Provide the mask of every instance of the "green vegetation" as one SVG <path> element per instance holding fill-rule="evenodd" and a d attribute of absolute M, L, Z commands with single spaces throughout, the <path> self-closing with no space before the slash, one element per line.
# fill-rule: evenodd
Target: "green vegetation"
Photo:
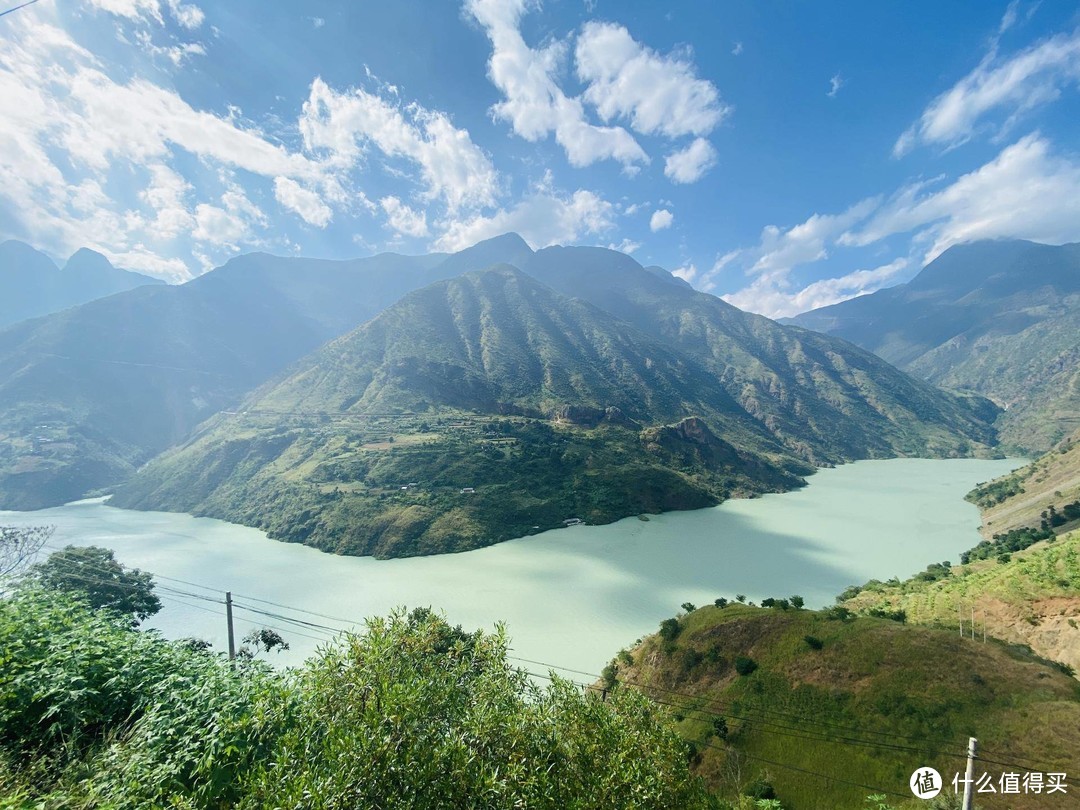
<path fill-rule="evenodd" d="M 368 621 L 364 635 L 342 637 L 297 672 L 276 672 L 256 661 L 227 662 L 223 658 L 132 629 L 119 613 L 92 610 L 77 597 L 28 585 L 0 603 L 0 804 L 6 807 L 211 808 L 467 807 L 472 808 L 691 808 L 712 806 L 701 784 L 689 774 L 686 746 L 669 727 L 665 710 L 627 689 L 601 699 L 557 678 L 543 690 L 507 663 L 504 634 L 465 633 L 425 610 Z"/>
<path fill-rule="evenodd" d="M 1080 663 L 1080 634 L 1076 620 L 1080 615 L 1080 530 L 1027 544 L 1034 534 L 1027 530 L 1012 530 L 1007 537 L 984 542 L 963 556 L 967 563 L 952 569 L 949 576 L 931 581 L 913 578 L 906 581 L 876 582 L 847 590 L 839 597 L 846 608 L 860 613 L 902 611 L 909 623 L 951 628 L 954 633 L 961 620 L 967 634 L 976 633 L 971 620 L 974 613 L 979 636 L 985 628 L 988 635 L 1013 643 L 1027 645 L 1041 656 L 1075 669 Z"/>
<path fill-rule="evenodd" d="M 1021 646 L 961 639 L 952 631 L 852 615 L 843 609 L 826 611 L 767 609 L 730 604 L 723 608 L 710 605 L 664 623 L 667 633 L 647 638 L 631 651 L 632 665 L 620 661 L 614 693 L 633 687 L 675 711 L 678 731 L 695 746 L 694 770 L 735 808 L 746 797 L 765 797 L 766 786 L 782 806 L 810 810 L 875 807 L 928 807 L 924 802 L 879 796 L 872 805 L 867 797 L 885 790 L 907 796 L 907 780 L 916 767 L 931 764 L 948 777 L 962 768 L 965 739 L 972 734 L 1001 760 L 1040 763 L 1046 768 L 1071 773 L 1080 769 L 1080 684 Z M 979 796 L 979 807 L 1039 810 L 1043 796 L 1009 797 L 1009 805 Z M 985 764 L 996 779 L 1003 767 Z"/>
<path fill-rule="evenodd" d="M 112 550 L 93 546 L 79 547 L 71 545 L 50 555 L 44 562 L 33 566 L 28 575 L 45 591 L 75 593 L 93 609 L 105 609 L 128 618 L 133 626 L 160 611 L 161 603 L 153 591 L 152 575 L 137 569 L 130 569 L 115 560 Z"/>

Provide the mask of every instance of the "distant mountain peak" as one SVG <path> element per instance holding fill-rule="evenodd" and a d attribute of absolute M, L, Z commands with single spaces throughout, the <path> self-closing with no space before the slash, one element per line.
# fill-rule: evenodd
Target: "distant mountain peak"
<path fill-rule="evenodd" d="M 507 232 L 500 235 L 478 242 L 469 249 L 478 248 L 482 246 L 487 247 L 498 247 L 502 249 L 523 249 L 532 254 L 532 249 L 528 244 L 520 235 L 515 232 Z"/>
<path fill-rule="evenodd" d="M 116 269 L 108 259 L 102 253 L 84 247 L 77 250 L 68 260 L 63 268 L 63 272 L 110 271 Z"/>

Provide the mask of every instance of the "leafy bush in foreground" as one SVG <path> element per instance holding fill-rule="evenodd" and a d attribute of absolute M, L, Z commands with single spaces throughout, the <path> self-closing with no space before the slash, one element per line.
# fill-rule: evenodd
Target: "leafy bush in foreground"
<path fill-rule="evenodd" d="M 690 776 L 686 746 L 667 725 L 666 713 L 629 688 L 613 690 L 605 700 L 557 678 L 544 690 L 507 662 L 504 634 L 465 633 L 424 609 L 369 621 L 365 635 L 341 637 L 298 671 L 281 673 L 249 660 L 233 666 L 221 657 L 130 628 L 122 616 L 93 610 L 73 597 L 28 586 L 0 606 L 0 806 L 244 808 L 449 807 L 482 808 L 707 807 L 709 801 L 699 781 Z"/>

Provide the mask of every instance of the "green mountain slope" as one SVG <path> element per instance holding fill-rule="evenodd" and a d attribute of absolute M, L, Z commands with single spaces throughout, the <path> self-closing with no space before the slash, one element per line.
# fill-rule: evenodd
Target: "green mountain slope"
<path fill-rule="evenodd" d="M 566 519 L 604 522 L 640 512 L 711 505 L 736 492 L 773 491 L 798 485 L 810 467 L 782 454 L 780 445 L 694 362 L 583 302 L 565 298 L 512 267 L 502 266 L 434 284 L 411 294 L 367 324 L 317 351 L 276 384 L 258 391 L 237 415 L 218 418 L 194 441 L 159 458 L 115 493 L 116 505 L 189 511 L 257 525 L 278 536 L 342 553 L 397 556 L 469 549 L 561 524 Z"/>
<path fill-rule="evenodd" d="M 0 244 L 0 329 L 22 320 L 44 315 L 93 300 L 142 286 L 163 284 L 162 280 L 116 268 L 102 255 L 84 248 L 73 254 L 61 270 L 48 256 L 21 242 L 10 240 Z"/>
<path fill-rule="evenodd" d="M 1080 766 L 1080 684 L 1020 647 L 958 638 L 958 633 L 874 618 L 829 618 L 836 613 L 733 605 L 723 608 L 707 606 L 665 623 L 661 634 L 648 637 L 614 661 L 608 678 L 638 689 L 672 710 L 681 733 L 697 746 L 694 768 L 724 797 L 743 792 L 764 777 L 784 806 L 808 810 L 867 807 L 866 795 L 890 791 L 889 803 L 902 807 L 925 807 L 922 801 L 904 802 L 910 776 L 918 767 L 935 767 L 950 785 L 953 774 L 963 771 L 967 736 L 977 736 L 981 750 L 999 762 L 1036 763 L 1046 770 L 1074 774 Z M 1050 806 L 1046 795 L 985 795 L 977 796 L 977 806 L 988 809 L 1036 810 Z M 979 762 L 977 776 L 989 772 L 996 785 L 1002 772 L 1018 768 Z"/>
<path fill-rule="evenodd" d="M 327 340 L 367 320 L 408 291 L 447 276 L 492 263 L 492 256 L 518 257 L 529 250 L 518 237 L 486 242 L 458 254 L 411 257 L 388 254 L 347 262 L 281 258 L 262 254 L 245 255 L 184 285 L 144 287 L 0 330 L 0 508 L 25 509 L 54 505 L 127 478 L 139 464 L 187 436 L 192 428 L 215 412 L 236 403 L 248 391 Z"/>
<path fill-rule="evenodd" d="M 782 326 L 766 318 L 741 311 L 714 296 L 698 292 L 671 276 L 659 277 L 622 254 L 597 248 L 551 248 L 537 252 L 523 269 L 564 294 L 578 296 L 703 361 L 729 394 L 792 451 L 817 463 L 832 463 L 860 458 L 902 455 L 963 455 L 975 452 L 977 443 L 993 443 L 995 434 L 985 424 L 995 416 L 993 406 L 980 398 L 954 397 L 898 371 L 880 358 L 846 343 L 804 330 Z M 958 440 L 957 433 L 974 441 Z"/>
<path fill-rule="evenodd" d="M 1080 351 L 1076 337 L 1080 323 L 1080 244 L 1050 246 L 1021 241 L 976 242 L 948 249 L 908 283 L 797 316 L 790 322 L 849 340 L 937 385 L 971 391 L 987 396 L 1007 409 L 999 421 L 1003 441 L 1023 449 L 1041 451 L 1073 432 L 1080 421 Z"/>
<path fill-rule="evenodd" d="M 811 343 L 831 347 L 830 370 L 842 364 L 849 378 L 828 371 L 810 355 L 799 358 L 804 333 L 756 319 L 803 381 L 794 383 L 795 397 L 776 383 L 765 404 L 745 380 L 769 380 L 769 367 L 749 351 L 757 335 L 747 336 L 744 356 L 732 356 L 723 371 L 706 351 L 688 350 L 643 319 L 653 334 L 578 299 L 569 298 L 508 265 L 438 283 L 412 293 L 361 328 L 328 344 L 248 399 L 237 414 L 215 418 L 191 441 L 156 460 L 115 494 L 116 505 L 195 512 L 258 526 L 275 536 L 342 553 L 394 556 L 468 549 L 554 526 L 569 518 L 601 523 L 642 512 L 710 505 L 732 495 L 791 488 L 815 461 L 903 453 L 970 453 L 989 432 L 963 401 L 933 391 L 869 355 L 835 340 L 812 335 Z M 655 284 L 683 295 L 683 288 L 629 262 L 617 278 L 616 289 Z M 583 251 L 572 271 L 599 282 L 606 262 L 626 259 L 610 251 Z M 725 346 L 724 323 L 687 310 L 685 322 L 712 326 L 712 346 Z M 786 429 L 816 416 L 832 420 L 832 428 L 789 435 Z M 926 398 L 925 422 L 900 397 L 910 390 Z M 817 403 L 806 392 L 831 386 L 838 392 L 832 402 Z"/>

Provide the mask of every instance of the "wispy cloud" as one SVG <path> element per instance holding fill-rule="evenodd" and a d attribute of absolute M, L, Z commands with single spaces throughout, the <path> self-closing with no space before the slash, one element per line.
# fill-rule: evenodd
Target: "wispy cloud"
<path fill-rule="evenodd" d="M 837 73 L 830 78 L 830 88 L 826 94 L 829 98 L 835 97 L 839 91 L 844 86 L 845 81 L 839 73 Z"/>
<path fill-rule="evenodd" d="M 974 70 L 932 101 L 917 121 L 900 136 L 893 148 L 894 157 L 901 157 L 919 144 L 952 147 L 971 139 L 980 125 L 994 113 L 1000 113 L 1005 119 L 986 126 L 995 133 L 1007 131 L 1024 113 L 1057 100 L 1066 89 L 1080 84 L 1080 30 L 1052 36 L 1008 57 L 1001 57 L 995 42 L 986 56 Z M 1010 17 L 1015 18 L 1015 9 L 1012 4 L 1001 24 L 1006 28 L 1011 25 Z"/>
<path fill-rule="evenodd" d="M 699 274 L 694 283 L 704 289 L 714 289 L 721 278 L 740 270 L 751 280 L 745 287 L 722 297 L 735 305 L 773 317 L 786 316 L 876 290 L 934 259 L 952 245 L 981 239 L 1020 238 L 1055 244 L 1080 240 L 1080 158 L 1055 152 L 1047 140 L 1035 133 L 1003 149 L 993 160 L 945 185 L 923 181 L 903 186 L 886 199 L 869 198 L 836 215 L 816 214 L 792 228 L 765 227 L 758 245 L 726 253 L 707 273 Z M 843 251 L 882 245 L 893 238 L 908 239 L 905 254 L 881 265 L 800 285 L 794 271 Z"/>
<path fill-rule="evenodd" d="M 432 246 L 437 250 L 458 250 L 482 240 L 511 231 L 519 233 L 534 249 L 555 244 L 573 244 L 586 237 L 603 234 L 614 228 L 616 211 L 614 205 L 593 191 L 581 189 L 569 194 L 555 189 L 549 175 L 515 204 L 489 215 L 483 214 L 442 223 L 442 232 Z"/>

